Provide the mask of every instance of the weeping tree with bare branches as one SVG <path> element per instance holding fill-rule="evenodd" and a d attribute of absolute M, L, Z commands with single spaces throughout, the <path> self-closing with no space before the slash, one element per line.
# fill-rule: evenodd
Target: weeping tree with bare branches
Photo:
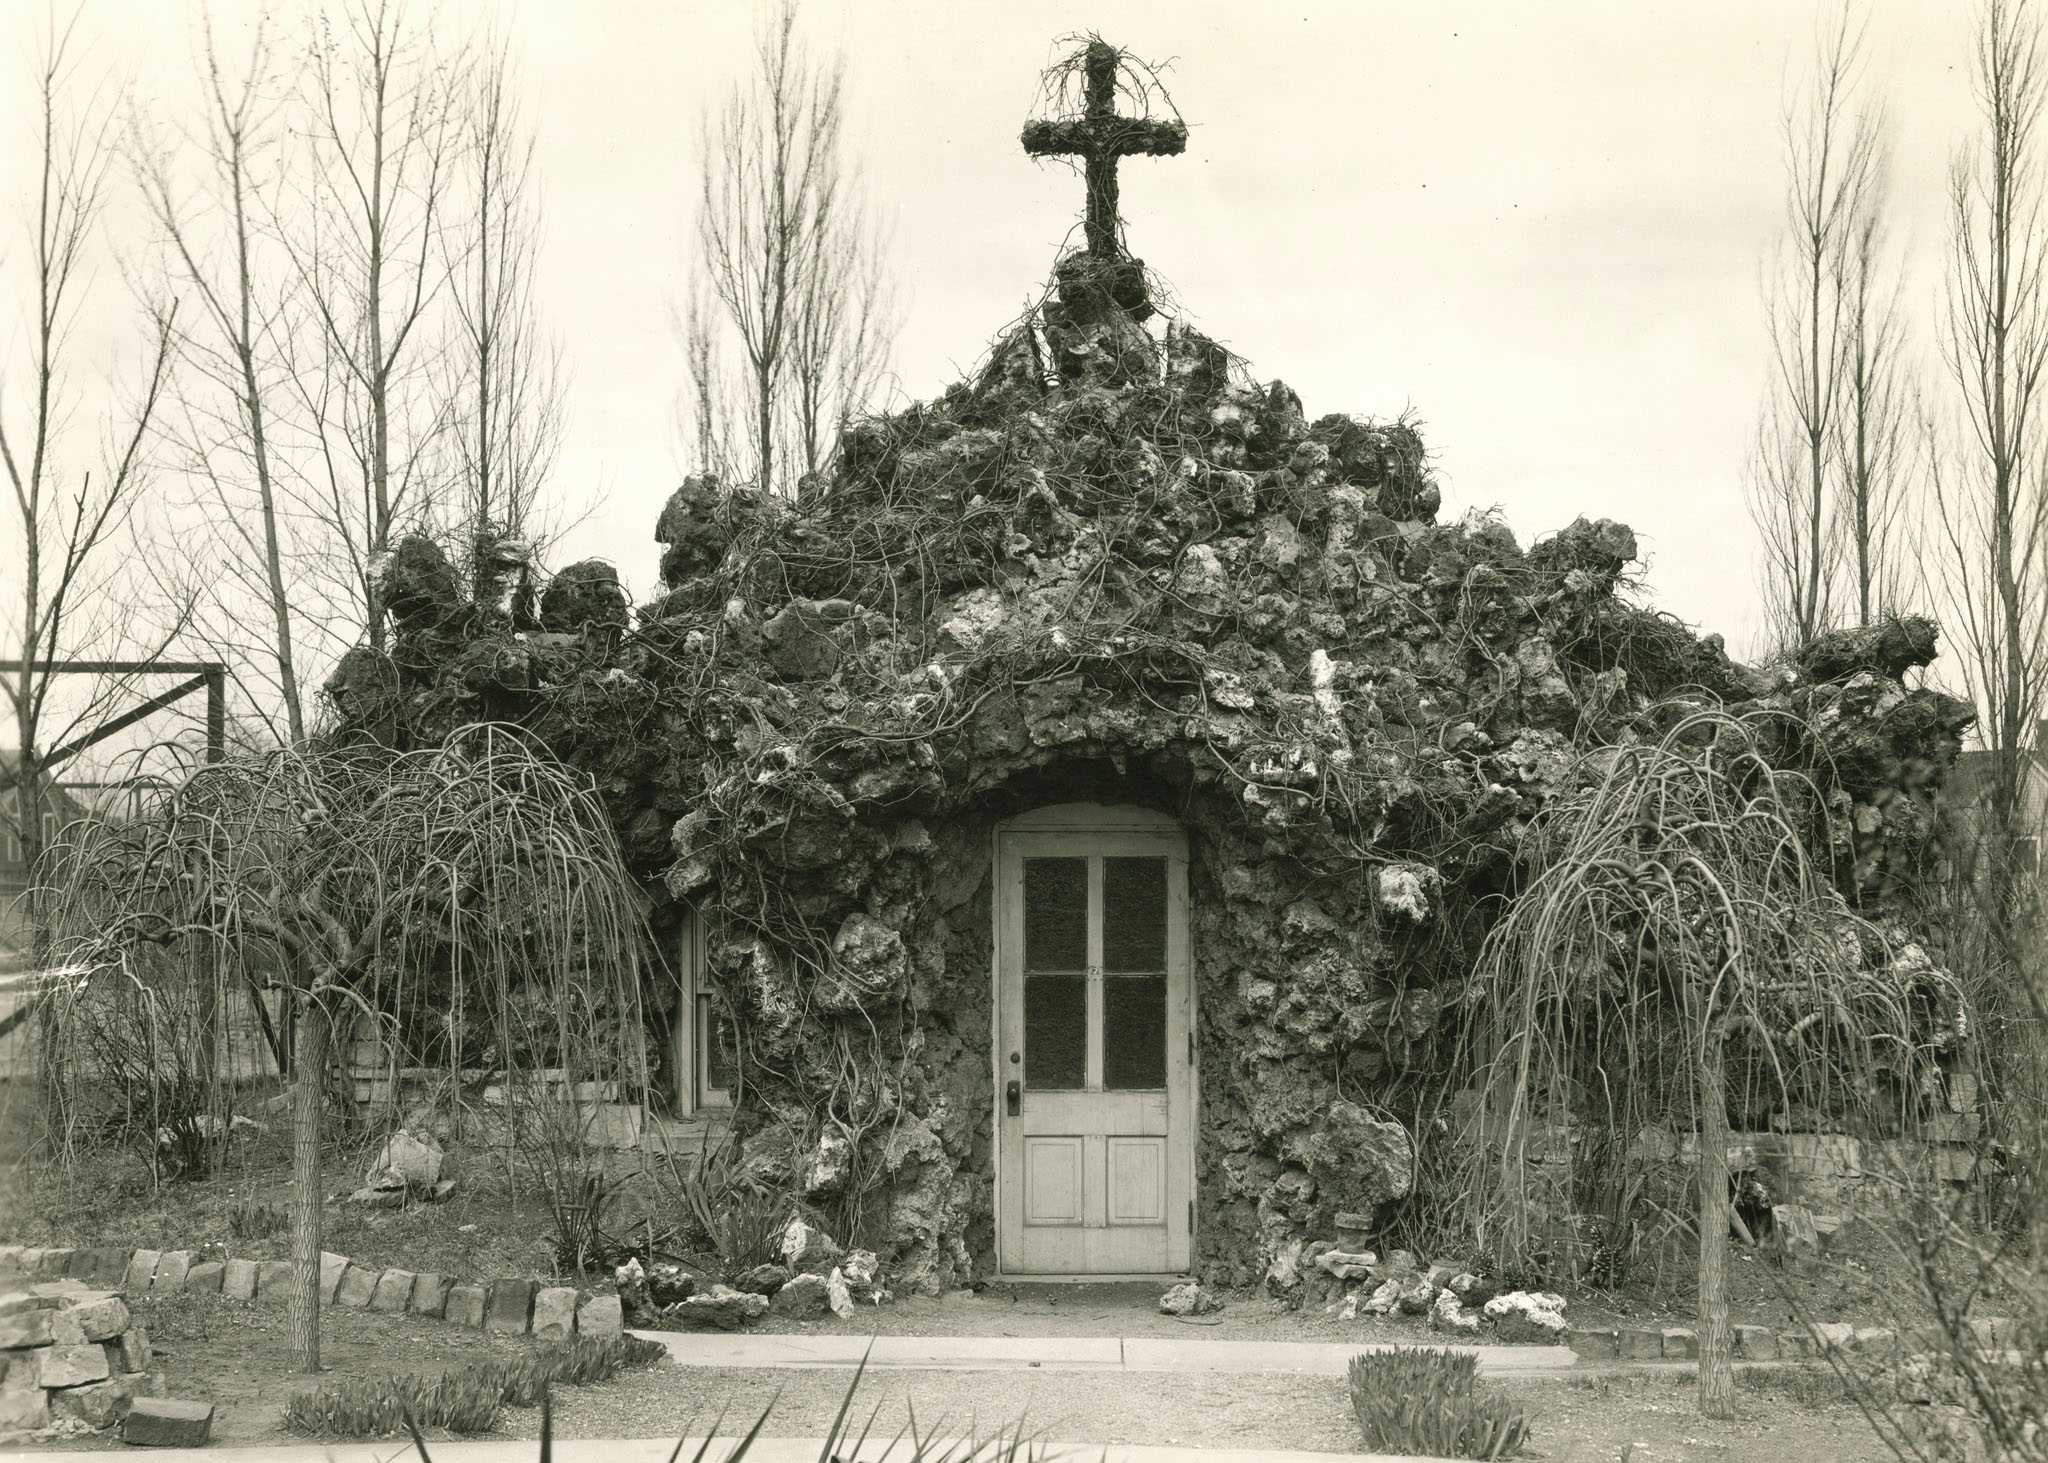
<path fill-rule="evenodd" d="M 437 747 L 395 756 L 379 748 L 299 746 L 200 768 L 183 781 L 162 786 L 142 817 L 87 830 L 64 871 L 56 917 L 59 957 L 87 978 L 61 998 L 60 1022 L 71 1037 L 55 1047 L 49 1079 L 66 1132 L 104 1132 L 123 1115 L 155 1125 L 162 1107 L 114 1091 L 93 1035 L 123 1025 L 163 1030 L 206 1002 L 191 999 L 194 982 L 212 989 L 214 1004 L 252 983 L 279 993 L 295 1013 L 292 1346 L 299 1367 L 318 1369 L 323 1115 L 329 1101 L 330 1034 L 340 1022 L 368 1026 L 417 1063 L 505 1074 L 536 1071 L 643 1092 L 647 1083 L 639 1001 L 646 944 L 638 895 L 593 789 L 507 727 L 471 726 Z M 154 1058 L 137 1064 L 144 1087 L 161 1076 Z"/>
<path fill-rule="evenodd" d="M 1529 1182 L 1544 1134 L 1575 1114 L 1611 1134 L 1636 1135 L 1652 1125 L 1689 1134 L 1697 1155 L 1700 1406 L 1709 1416 L 1733 1415 L 1727 1260 L 1732 1214 L 1728 1157 L 1731 1111 L 1762 1115 L 1794 1106 L 1865 1112 L 1872 1091 L 1912 1091 L 1916 1011 L 1930 999 L 1953 1001 L 1950 982 L 1922 960 L 1895 958 L 1875 929 L 1851 912 L 1808 849 L 1826 845 L 1820 793 L 1807 775 L 1781 769 L 1792 726 L 1787 718 L 1674 705 L 1660 738 L 1583 753 L 1578 790 L 1558 798 L 1531 827 L 1526 880 L 1484 946 L 1475 977 L 1476 1007 L 1465 1035 L 1497 1147 L 1471 1166 L 1473 1212 L 1500 1259 L 1517 1266 L 1539 1242 Z M 1620 1164 L 1590 1181 L 1623 1184 Z"/>
<path fill-rule="evenodd" d="M 798 33 L 796 5 L 786 2 L 775 11 L 758 38 L 755 71 L 703 125 L 694 258 L 683 324 L 687 389 L 684 420 L 688 449 L 704 467 L 743 478 L 762 490 L 793 493 L 804 478 L 825 469 L 842 420 L 866 401 L 880 381 L 896 330 L 893 277 L 886 240 L 870 213 L 858 169 L 846 158 L 844 62 L 815 54 Z"/>

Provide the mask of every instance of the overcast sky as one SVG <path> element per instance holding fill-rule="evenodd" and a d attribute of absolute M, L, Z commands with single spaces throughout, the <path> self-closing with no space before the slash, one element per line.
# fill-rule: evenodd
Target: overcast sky
<path fill-rule="evenodd" d="M 1753 542 L 1739 483 L 1765 374 L 1758 273 L 1782 219 L 1782 97 L 1809 65 L 1820 6 L 1806 0 L 1424 3 L 1410 0 L 1299 0 L 1286 8 L 1200 0 L 998 4 L 975 0 L 804 0 L 803 22 L 821 43 L 843 47 L 871 197 L 892 221 L 908 310 L 895 361 L 900 392 L 923 398 L 955 378 L 1040 284 L 1081 203 L 1075 177 L 1023 157 L 1015 141 L 1057 37 L 1086 28 L 1158 62 L 1192 136 L 1184 158 L 1126 162 L 1122 202 L 1131 246 L 1172 284 L 1194 322 L 1300 393 L 1309 413 L 1417 414 L 1447 490 L 1445 514 L 1498 505 L 1524 541 L 1584 514 L 1624 519 L 1641 534 L 1658 603 L 1746 649 L 1757 629 Z M 430 13 L 453 36 L 494 21 L 510 38 L 536 134 L 547 233 L 539 294 L 573 376 L 560 484 L 603 501 L 560 552 L 614 558 L 638 593 L 654 585 L 652 523 L 682 471 L 674 425 L 681 359 L 671 321 L 687 262 L 697 123 L 744 69 L 764 7 L 745 0 L 448 0 Z M 1924 266 L 1914 280 L 1923 320 L 1938 278 L 1945 165 L 1971 124 L 1965 7 L 1942 0 L 1872 6 L 1866 85 L 1892 103 L 1898 227 Z M 174 110 L 188 98 L 198 0 L 85 0 L 91 59 L 136 99 Z M 26 122 L 26 56 L 41 4 L 8 0 L 6 110 L 15 128 Z M 10 201 L 23 197 L 25 149 L 0 148 L 0 180 Z M 229 28 L 246 6 L 217 6 Z"/>

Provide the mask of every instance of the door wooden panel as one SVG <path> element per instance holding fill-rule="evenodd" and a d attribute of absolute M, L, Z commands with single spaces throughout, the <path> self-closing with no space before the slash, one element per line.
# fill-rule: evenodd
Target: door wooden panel
<path fill-rule="evenodd" d="M 1033 814 L 999 830 L 996 840 L 996 1062 L 998 1113 L 998 1257 L 1003 1272 L 1022 1274 L 1180 1273 L 1191 1258 L 1194 1085 L 1184 837 L 1168 820 L 1137 810 L 1069 807 Z"/>
<path fill-rule="evenodd" d="M 1024 1222 L 1028 1225 L 1078 1225 L 1084 1222 L 1085 1182 L 1084 1178 L 1085 1142 L 1080 1135 L 1031 1136 L 1024 1139 Z"/>

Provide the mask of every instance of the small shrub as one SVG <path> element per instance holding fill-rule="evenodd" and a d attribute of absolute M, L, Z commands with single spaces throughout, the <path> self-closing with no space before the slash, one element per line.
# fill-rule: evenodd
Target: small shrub
<path fill-rule="evenodd" d="M 313 1436 L 373 1437 L 394 1434 L 411 1425 L 422 1429 L 439 1428 L 461 1435 L 490 1431 L 501 1405 L 525 1407 L 539 1403 L 552 1383 L 579 1385 L 607 1379 L 628 1368 L 648 1365 L 666 1353 L 662 1345 L 631 1336 L 611 1339 L 580 1338 L 564 1343 L 551 1343 L 514 1358 L 455 1368 L 439 1375 L 384 1374 L 350 1378 L 294 1394 L 287 1402 L 282 1422 L 288 1431 Z"/>
<path fill-rule="evenodd" d="M 1353 1357 L 1349 1367 L 1350 1394 L 1366 1451 L 1468 1459 L 1500 1459 L 1520 1453 L 1529 1436 L 1527 1416 L 1507 1398 L 1482 1392 L 1477 1385 L 1476 1356 L 1436 1349 L 1368 1353 Z"/>
<path fill-rule="evenodd" d="M 259 1240 L 285 1232 L 289 1218 L 282 1207 L 261 1203 L 234 1204 L 229 1211 L 228 1224 L 231 1235 L 237 1239 L 246 1241 Z"/>

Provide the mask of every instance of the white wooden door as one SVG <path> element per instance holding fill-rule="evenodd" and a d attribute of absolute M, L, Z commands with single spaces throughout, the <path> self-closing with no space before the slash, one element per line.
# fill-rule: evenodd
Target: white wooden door
<path fill-rule="evenodd" d="M 1032 814 L 1000 828 L 996 841 L 996 1082 L 999 1164 L 999 1265 L 1004 1274 L 1151 1275 L 1185 1272 L 1191 1256 L 1194 1097 L 1184 834 L 1168 820 L 1143 810 L 1068 806 Z"/>

